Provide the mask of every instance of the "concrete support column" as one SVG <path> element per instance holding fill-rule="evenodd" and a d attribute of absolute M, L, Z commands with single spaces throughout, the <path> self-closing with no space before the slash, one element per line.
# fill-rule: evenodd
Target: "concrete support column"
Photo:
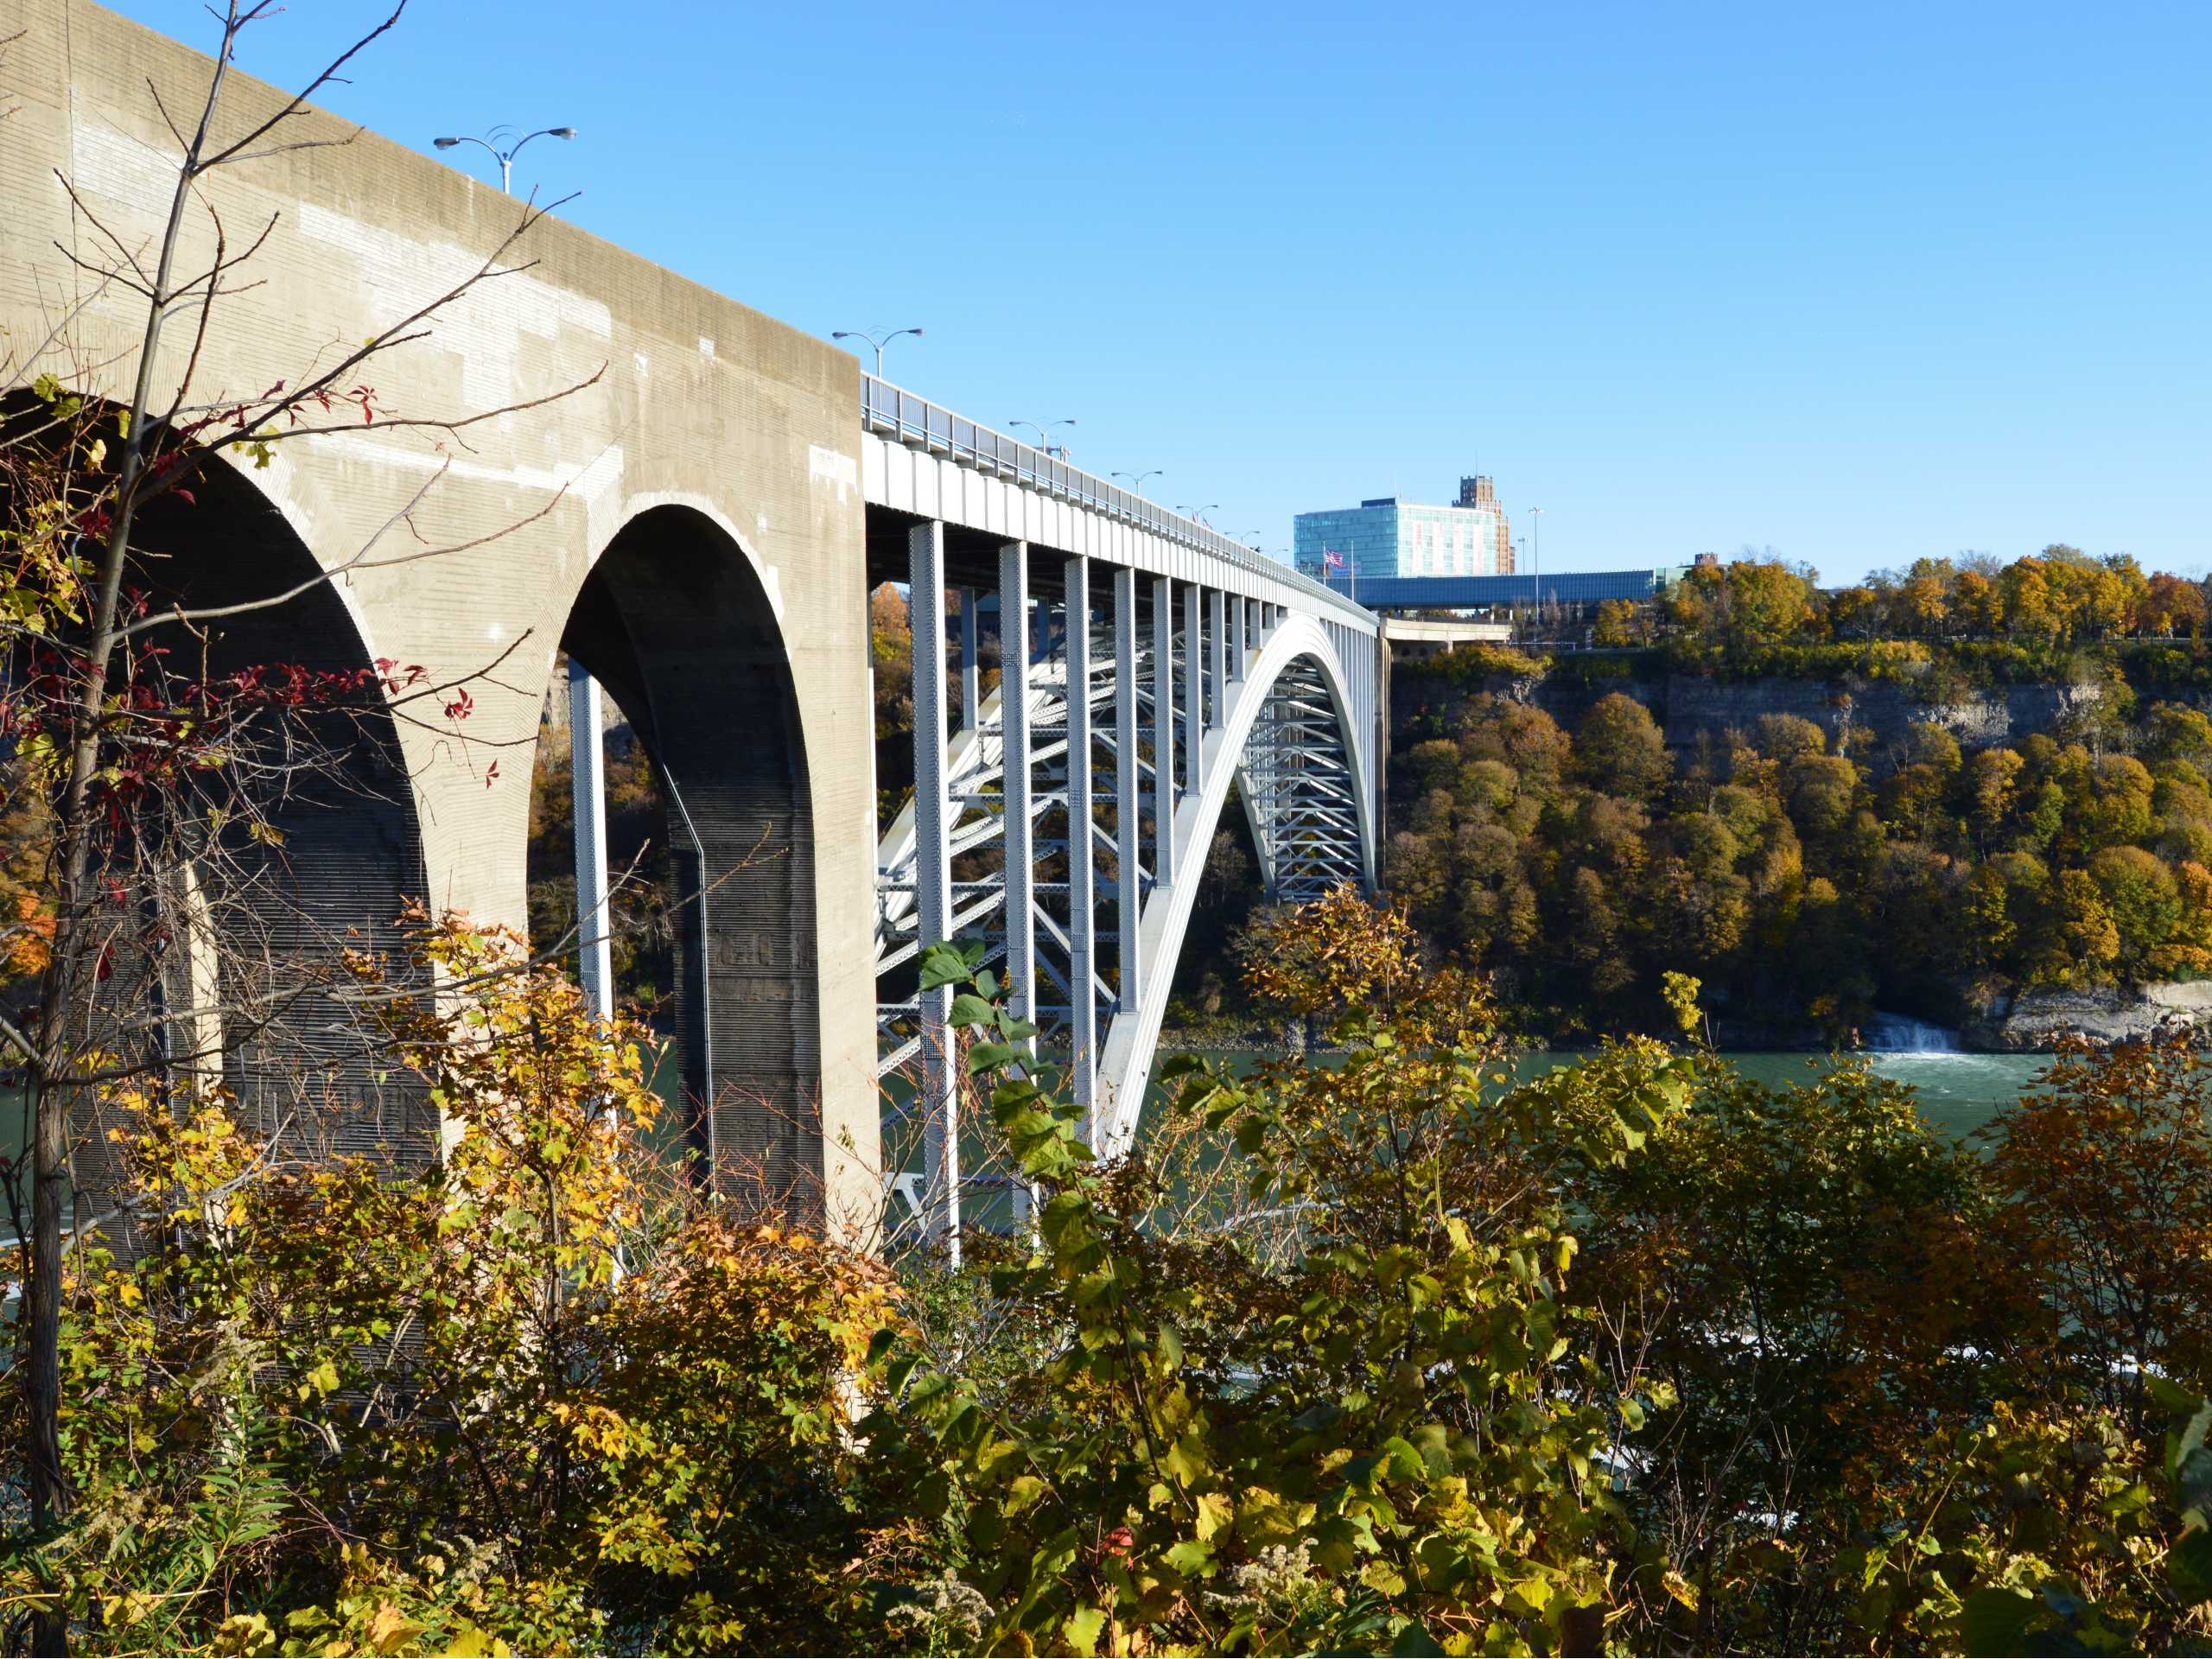
<path fill-rule="evenodd" d="M 948 715 L 944 524 L 931 519 L 909 531 L 914 723 L 917 914 L 921 944 L 947 942 L 951 912 L 946 743 Z M 960 1193 L 956 1062 L 949 1020 L 950 989 L 947 987 L 919 992 L 921 1087 L 916 1103 L 923 1114 L 925 1226 L 957 1264 Z"/>
<path fill-rule="evenodd" d="M 1141 980 L 1139 931 L 1142 885 L 1139 851 L 1143 843 L 1140 817 L 1140 772 L 1138 747 L 1136 639 L 1137 576 L 1133 568 L 1117 567 L 1114 575 L 1114 608 L 1117 886 L 1116 908 L 1119 928 L 1116 1007 L 1122 1013 L 1134 1013 L 1138 1007 Z"/>
<path fill-rule="evenodd" d="M 1171 577 L 1155 576 L 1153 584 L 1154 638 L 1152 682 L 1154 715 L 1154 878 L 1156 885 L 1165 887 L 1174 880 L 1173 833 L 1175 776 L 1176 687 L 1173 656 L 1174 639 L 1174 599 Z"/>
<path fill-rule="evenodd" d="M 1090 698 L 1090 558 L 1079 556 L 1065 562 L 1065 613 L 1066 642 L 1067 779 L 1066 830 L 1069 919 L 1070 1046 L 1071 1098 L 1084 1112 L 1082 1133 L 1087 1141 L 1091 1133 L 1091 1114 L 1096 1103 L 1097 1049 L 1094 892 L 1093 786 Z"/>
<path fill-rule="evenodd" d="M 1218 589 L 1208 593 L 1209 613 L 1207 626 L 1208 668 L 1211 691 L 1209 714 L 1211 726 L 1217 730 L 1225 725 L 1228 710 L 1226 632 L 1226 596 Z"/>
<path fill-rule="evenodd" d="M 1033 744 L 1029 693 L 1032 679 L 1029 618 L 1031 611 L 1026 542 L 1003 544 L 1000 555 L 999 601 L 1002 666 L 1001 715 L 1004 751 L 1003 801 L 1006 955 L 1005 975 L 1010 985 L 1011 1006 L 1018 1018 L 1033 1022 L 1037 1019 L 1031 757 Z"/>
<path fill-rule="evenodd" d="M 1194 584 L 1184 589 L 1185 631 L 1184 636 L 1185 750 L 1185 793 L 1196 796 L 1203 788 L 1202 762 L 1205 686 L 1203 631 L 1201 622 L 1203 590 Z"/>
<path fill-rule="evenodd" d="M 612 921 L 607 855 L 605 760 L 600 687 L 578 659 L 569 658 L 569 679 L 576 911 L 580 976 L 589 1010 L 599 1019 L 610 1019 L 614 1012 L 614 988 L 611 963 Z"/>
<path fill-rule="evenodd" d="M 1239 670 L 1240 677 L 1249 672 L 1251 658 L 1256 656 L 1260 646 L 1262 627 L 1262 607 L 1259 601 L 1248 599 L 1242 601 L 1246 618 L 1244 642 L 1248 656 Z"/>
<path fill-rule="evenodd" d="M 973 734 L 978 728 L 980 706 L 980 673 L 977 631 L 977 600 L 974 588 L 964 587 L 960 591 L 961 696 L 962 699 L 961 731 Z"/>

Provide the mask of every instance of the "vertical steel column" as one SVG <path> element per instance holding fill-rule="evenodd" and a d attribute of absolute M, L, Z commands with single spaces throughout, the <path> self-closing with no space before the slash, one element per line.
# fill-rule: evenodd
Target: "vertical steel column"
<path fill-rule="evenodd" d="M 1117 892 L 1116 913 L 1119 925 L 1117 1007 L 1122 1013 L 1134 1013 L 1139 1004 L 1141 980 L 1139 939 L 1139 918 L 1142 885 L 1139 851 L 1143 841 L 1141 826 L 1137 707 L 1136 625 L 1137 573 L 1127 566 L 1117 568 L 1114 575 Z"/>
<path fill-rule="evenodd" d="M 1225 726 L 1228 711 L 1225 620 L 1226 607 L 1224 593 L 1216 588 L 1208 594 L 1208 660 L 1211 685 L 1210 718 L 1211 726 L 1217 729 Z"/>
<path fill-rule="evenodd" d="M 1172 579 L 1162 575 L 1153 579 L 1154 632 L 1153 675 L 1154 798 L 1154 884 L 1164 887 L 1174 880 L 1173 836 L 1176 706 L 1173 653 L 1174 640 L 1174 601 Z"/>
<path fill-rule="evenodd" d="M 578 659 L 569 658 L 569 676 L 576 913 L 580 976 L 588 1007 L 597 1019 L 611 1019 L 614 1011 L 614 988 L 611 963 L 612 925 L 606 836 L 605 760 L 600 686 Z"/>
<path fill-rule="evenodd" d="M 1203 590 L 1194 584 L 1185 588 L 1185 635 L 1184 645 L 1185 723 L 1185 792 L 1196 797 L 1203 789 L 1204 690 L 1205 686 L 1203 632 L 1201 623 Z M 1204 857 L 1202 848 L 1197 855 Z"/>
<path fill-rule="evenodd" d="M 1091 743 L 1090 703 L 1090 558 L 1077 556 L 1065 565 L 1067 738 L 1067 798 L 1066 815 L 1070 1013 L 1070 1085 L 1071 1100 L 1084 1111 L 1082 1135 L 1090 1140 L 1097 1065 Z"/>
<path fill-rule="evenodd" d="M 980 705 L 980 674 L 977 632 L 977 601 L 975 590 L 969 586 L 960 588 L 960 623 L 962 713 L 960 730 L 972 734 L 978 728 Z"/>
<path fill-rule="evenodd" d="M 1245 645 L 1249 653 L 1255 658 L 1259 651 L 1263 624 L 1262 620 L 1263 607 L 1258 601 L 1249 599 L 1243 601 L 1246 615 Z M 1249 673 L 1249 659 L 1242 671 Z"/>
<path fill-rule="evenodd" d="M 950 828 L 946 766 L 947 692 L 944 524 L 931 519 L 909 532 L 912 695 L 914 713 L 916 873 L 918 938 L 924 946 L 947 942 L 951 907 L 949 832 Z M 917 1101 L 924 1115 L 925 1224 L 930 1236 L 943 1243 L 954 1263 L 958 1260 L 960 1187 L 954 1034 L 949 1025 L 950 987 L 919 991 L 921 1089 Z"/>
<path fill-rule="evenodd" d="M 1001 804 L 1003 908 L 1006 949 L 1003 968 L 1012 1011 L 1017 1018 L 1035 1024 L 1040 1014 L 1036 986 L 1033 823 L 1032 813 L 1032 612 L 1026 542 L 1002 544 L 999 565 L 999 607 L 1002 758 Z M 1012 1220 L 1018 1230 L 1026 1230 L 1033 1210 L 1033 1190 L 1015 1175 L 1008 1192 Z M 1033 1055 L 1034 1039 L 1021 1046 Z"/>
<path fill-rule="evenodd" d="M 1004 543 L 1000 553 L 999 601 L 1002 676 L 1001 693 L 1004 754 L 1002 805 L 1006 942 L 1005 975 L 1009 982 L 1012 1008 L 1017 1017 L 1034 1023 L 1039 1010 L 1035 982 L 1034 858 L 1032 815 L 1030 601 L 1026 542 Z"/>
<path fill-rule="evenodd" d="M 1241 679 L 1245 672 L 1247 645 L 1244 606 L 1242 598 L 1230 595 L 1227 600 L 1229 616 L 1227 658 L 1230 679 Z"/>

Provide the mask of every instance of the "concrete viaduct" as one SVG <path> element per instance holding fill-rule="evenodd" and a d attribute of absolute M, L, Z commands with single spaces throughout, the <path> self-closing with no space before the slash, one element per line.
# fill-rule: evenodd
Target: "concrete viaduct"
<path fill-rule="evenodd" d="M 365 767 L 387 766 L 394 785 L 376 807 L 302 800 L 286 822 L 288 872 L 328 924 L 385 939 L 406 897 L 523 927 L 531 764 L 547 679 L 565 649 L 582 732 L 603 688 L 644 743 L 663 795 L 681 920 L 677 1050 L 715 1168 L 744 1163 L 848 1227 L 872 1228 L 883 1207 L 881 1078 L 912 1075 L 929 1148 L 918 1202 L 939 1229 L 957 1222 L 964 1191 L 943 995 L 914 990 L 918 946 L 938 937 L 980 938 L 1058 1055 L 1107 1151 L 1128 1145 L 1205 854 L 1232 796 L 1242 804 L 1270 893 L 1289 899 L 1375 879 L 1386 649 L 1372 614 L 1216 532 L 858 371 L 849 354 L 552 219 L 531 232 L 521 271 L 481 284 L 439 316 L 430 336 L 375 360 L 378 405 L 414 416 L 498 410 L 599 377 L 570 397 L 468 429 L 465 444 L 377 425 L 283 447 L 265 470 L 237 470 L 147 533 L 194 603 L 348 568 L 282 611 L 244 619 L 218 648 L 234 658 L 357 670 L 385 658 L 472 685 L 467 722 L 393 719 Z M 11 116 L 0 127 L 0 353 L 21 381 L 48 371 L 109 397 L 129 386 L 143 314 L 134 296 L 98 284 L 58 251 L 97 251 L 60 180 L 125 238 L 156 239 L 177 153 L 152 99 L 196 109 L 210 60 L 82 0 L 0 0 Z M 228 225 L 276 224 L 253 268 L 261 285 L 219 307 L 194 382 L 208 398 L 266 386 L 385 327 L 475 270 L 516 222 L 512 199 L 397 145 L 365 133 L 345 146 L 275 154 L 218 176 L 211 193 Z M 883 580 L 912 584 L 915 730 L 912 800 L 878 823 L 868 595 Z M 461 550 L 409 562 L 360 558 L 428 484 L 411 525 Z M 580 907 L 594 908 L 595 765 L 578 744 Z M 227 120 L 276 107 L 277 92 L 232 73 Z M 341 137 L 336 118 L 311 112 L 298 136 Z M 588 949 L 586 982 L 609 990 Z"/>

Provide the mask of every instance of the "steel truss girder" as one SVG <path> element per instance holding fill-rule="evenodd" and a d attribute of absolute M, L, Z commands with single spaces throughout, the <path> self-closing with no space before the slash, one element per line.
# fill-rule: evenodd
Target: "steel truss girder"
<path fill-rule="evenodd" d="M 1103 1156 L 1118 1155 L 1133 1138 L 1173 975 L 1210 843 L 1232 786 L 1245 810 L 1271 901 L 1305 902 L 1349 881 L 1372 891 L 1378 857 L 1371 734 L 1363 728 L 1374 702 L 1356 690 L 1373 663 L 1346 664 L 1344 646 L 1375 647 L 1359 634 L 1302 613 L 1260 607 L 1201 588 L 1102 564 L 1067 562 L 1079 636 L 1038 656 L 1006 654 L 1006 678 L 1027 694 L 977 696 L 971 596 L 963 594 L 957 644 L 944 623 L 942 546 L 918 529 L 913 639 L 956 647 L 959 661 L 915 666 L 918 726 L 926 701 L 949 728 L 958 687 L 960 728 L 932 743 L 917 738 L 917 791 L 879 844 L 875 946 L 880 1072 L 921 1062 L 931 1156 L 927 1218 L 941 1235 L 957 1224 L 960 1173 L 938 1093 L 956 1088 L 942 1020 L 941 996 L 914 997 L 910 974 L 930 917 L 950 937 L 981 936 L 1004 970 L 1018 1007 L 1072 1064 L 1076 1097 L 1090 1109 L 1092 1142 Z M 1001 561 L 1001 601 L 1024 619 L 1001 638 L 1032 643 L 1024 547 L 1011 543 Z M 1071 658 L 1084 696 L 1069 706 Z"/>

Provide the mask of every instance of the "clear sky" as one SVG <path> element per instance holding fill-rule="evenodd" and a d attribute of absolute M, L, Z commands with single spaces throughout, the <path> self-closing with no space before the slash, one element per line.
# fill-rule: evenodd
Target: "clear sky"
<path fill-rule="evenodd" d="M 806 330 L 925 325 L 890 348 L 890 378 L 984 423 L 1076 416 L 1074 459 L 1093 470 L 1166 468 L 1147 492 L 1281 551 L 1294 512 L 1385 494 L 1449 501 L 1461 472 L 1491 472 L 1519 536 L 1541 505 L 1546 569 L 1649 565 L 1767 545 L 1833 579 L 1970 548 L 2012 557 L 2060 539 L 2172 569 L 2206 569 L 2212 438 L 2212 8 L 2198 3 L 1611 5 L 737 5 L 418 0 L 326 105 L 426 152 L 437 132 L 574 124 L 576 142 L 537 141 L 518 162 L 518 187 L 582 194 L 565 212 L 580 225 Z M 240 54 L 250 73 L 287 80 L 373 11 L 356 0 L 295 0 Z M 192 0 L 125 0 L 129 15 L 204 45 L 209 19 Z"/>

